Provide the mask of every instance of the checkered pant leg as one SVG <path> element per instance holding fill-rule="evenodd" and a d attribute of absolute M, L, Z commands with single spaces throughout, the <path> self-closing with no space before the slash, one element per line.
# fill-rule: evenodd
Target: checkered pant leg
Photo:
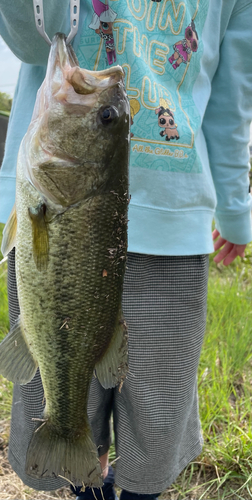
<path fill-rule="evenodd" d="M 208 256 L 166 257 L 129 254 L 127 264 L 127 270 L 124 283 L 123 308 L 129 331 L 129 372 L 121 392 L 116 387 L 113 391 L 113 404 L 116 450 L 119 457 L 116 466 L 116 482 L 121 488 L 138 493 L 154 493 L 161 492 L 173 482 L 184 467 L 201 452 L 202 442 L 200 422 L 198 413 L 197 374 L 198 363 L 205 329 L 208 267 Z M 103 389 L 96 378 L 92 382 L 89 403 L 89 416 L 93 426 L 96 443 L 105 452 L 108 446 L 107 423 L 100 409 L 100 403 L 108 397 L 108 392 Z"/>

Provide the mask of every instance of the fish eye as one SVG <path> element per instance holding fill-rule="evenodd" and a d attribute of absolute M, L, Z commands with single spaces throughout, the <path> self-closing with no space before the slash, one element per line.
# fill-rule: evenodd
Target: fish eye
<path fill-rule="evenodd" d="M 108 108 L 104 110 L 102 116 L 103 119 L 106 120 L 110 119 L 111 117 L 111 110 Z"/>
<path fill-rule="evenodd" d="M 103 107 L 100 111 L 100 118 L 101 122 L 105 125 L 112 122 L 114 119 L 118 117 L 118 113 L 117 109 L 113 106 L 105 106 L 107 107 Z"/>

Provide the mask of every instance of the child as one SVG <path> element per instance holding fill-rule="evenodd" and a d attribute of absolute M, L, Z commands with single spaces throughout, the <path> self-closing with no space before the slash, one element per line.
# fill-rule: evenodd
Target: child
<path fill-rule="evenodd" d="M 204 334 L 206 311 L 208 256 L 213 250 L 211 230 L 214 217 L 217 228 L 214 232 L 215 249 L 220 251 L 214 260 L 228 265 L 238 256 L 243 256 L 246 245 L 251 239 L 248 151 L 252 96 L 251 0 L 203 0 L 145 1 L 111 2 L 99 6 L 102 13 L 114 12 L 109 27 L 115 46 L 112 59 L 123 66 L 128 97 L 134 100 L 134 119 L 131 139 L 128 267 L 124 284 L 123 308 L 129 331 L 129 374 L 120 393 L 117 388 L 105 391 L 94 378 L 90 388 L 89 416 L 104 472 L 103 496 L 106 500 L 115 499 L 112 470 L 108 470 L 108 453 L 110 442 L 110 416 L 113 412 L 117 457 L 115 481 L 122 489 L 121 500 L 152 499 L 169 486 L 188 463 L 200 454 L 202 447 L 197 394 L 197 368 Z M 15 168 L 18 149 L 30 121 L 37 91 L 44 78 L 49 48 L 36 31 L 31 2 L 21 3 L 15 0 L 11 3 L 0 2 L 0 33 L 14 53 L 23 61 L 13 104 L 0 180 L 1 220 L 6 221 L 15 199 Z M 26 451 L 33 431 L 33 418 L 40 418 L 43 408 L 43 390 L 38 372 L 31 383 L 14 388 L 9 457 L 12 467 L 26 484 L 36 489 L 51 490 L 66 484 L 61 478 L 32 478 L 24 472 Z M 82 68 L 103 70 L 108 62 L 108 48 L 100 32 L 95 35 L 91 23 L 99 3 L 81 0 L 79 30 L 73 45 Z M 45 29 L 50 38 L 58 31 L 68 32 L 68 0 L 44 0 Z M 179 139 L 167 141 L 161 137 L 156 115 L 161 99 L 165 99 L 179 129 Z M 9 256 L 9 299 L 11 325 L 19 313 L 15 280 L 14 251 Z M 190 40 L 197 40 L 197 46 L 187 46 L 186 57 L 182 58 L 181 38 L 189 26 L 192 31 Z M 95 498 L 88 487 L 84 493 L 78 490 L 78 498 Z"/>

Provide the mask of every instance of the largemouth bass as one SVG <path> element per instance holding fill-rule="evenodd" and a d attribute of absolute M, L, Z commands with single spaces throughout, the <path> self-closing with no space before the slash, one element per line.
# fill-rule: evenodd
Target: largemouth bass
<path fill-rule="evenodd" d="M 34 477 L 64 477 L 76 485 L 98 486 L 102 484 L 101 472 L 96 447 L 92 440 L 87 414 L 87 401 L 93 370 L 104 388 L 109 388 L 122 383 L 127 371 L 127 331 L 121 308 L 123 281 L 126 263 L 127 234 L 129 128 L 130 109 L 124 85 L 122 68 L 118 66 L 99 72 L 88 71 L 80 68 L 72 48 L 66 45 L 64 35 L 56 34 L 52 42 L 46 77 L 38 93 L 31 123 L 20 147 L 17 169 L 16 207 L 12 212 L 4 230 L 2 250 L 5 256 L 15 245 L 17 284 L 21 315 L 14 327 L 0 345 L 0 373 L 13 382 L 25 384 L 31 380 L 39 366 L 45 394 L 45 408 L 30 443 L 27 454 L 26 473 Z"/>

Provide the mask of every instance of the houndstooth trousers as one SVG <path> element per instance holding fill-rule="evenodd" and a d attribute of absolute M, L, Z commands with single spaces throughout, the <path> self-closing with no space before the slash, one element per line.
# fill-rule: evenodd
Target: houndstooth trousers
<path fill-rule="evenodd" d="M 208 255 L 178 257 L 170 256 L 154 256 L 129 253 L 123 295 L 123 309 L 129 332 L 129 372 L 121 391 L 117 388 L 105 390 L 94 377 L 91 384 L 88 413 L 95 441 L 100 455 L 107 452 L 111 443 L 110 429 L 110 418 L 113 413 L 116 452 L 118 457 L 115 480 L 119 487 L 137 493 L 158 493 L 167 488 L 176 478 L 186 465 L 200 454 L 202 447 L 202 437 L 198 411 L 197 370 L 205 328 L 208 266 Z M 33 380 L 25 386 L 14 385 L 9 453 L 10 464 L 26 485 L 39 490 L 53 490 L 67 484 L 64 480 L 51 478 L 34 479 L 25 474 L 26 451 L 34 428 L 32 418 L 41 418 L 43 394 L 39 370 Z M 10 320 L 11 326 L 19 314 L 15 275 L 15 255 L 13 250 L 8 257 L 8 287 Z"/>

